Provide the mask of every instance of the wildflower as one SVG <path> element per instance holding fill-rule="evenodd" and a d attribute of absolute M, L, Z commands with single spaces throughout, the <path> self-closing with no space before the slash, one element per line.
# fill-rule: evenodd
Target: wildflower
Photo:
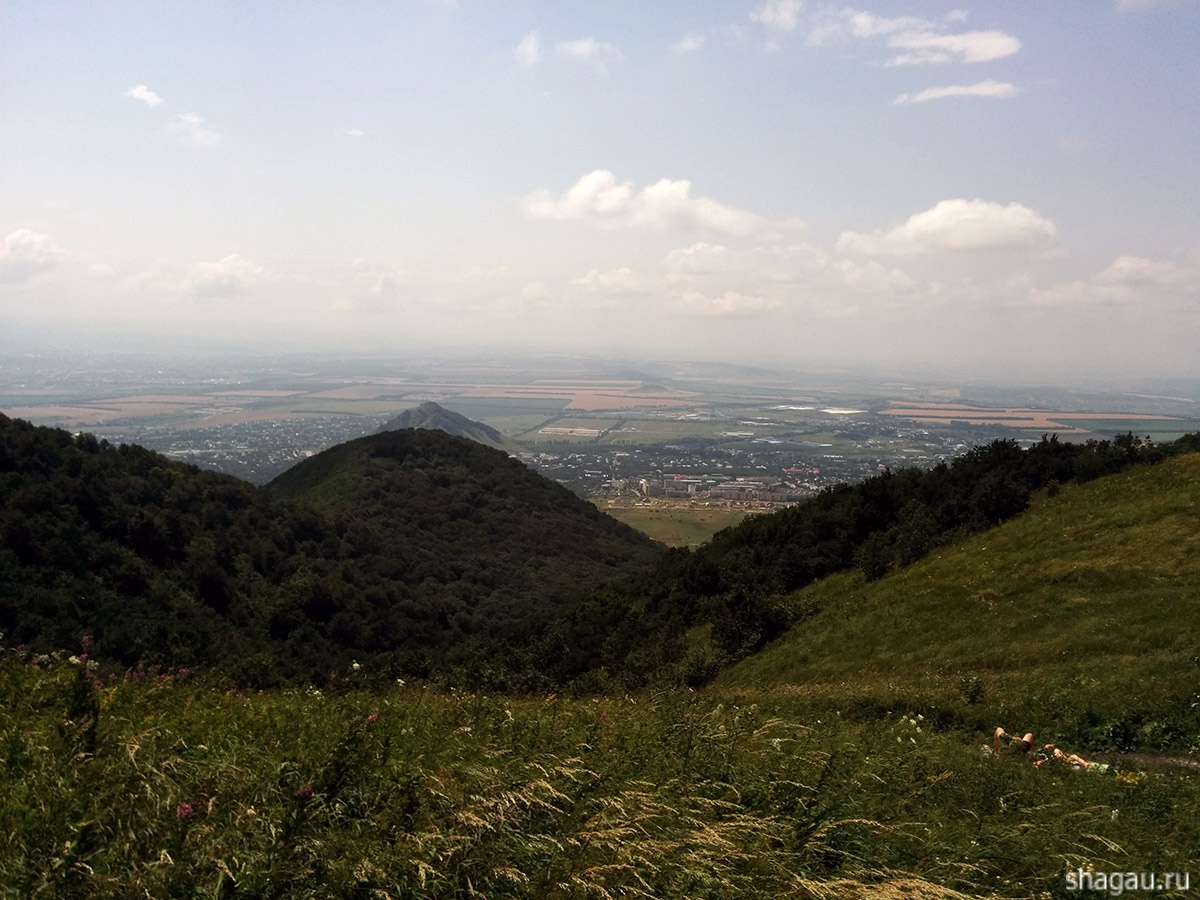
<path fill-rule="evenodd" d="M 98 681 L 93 683 L 93 688 L 94 692 L 102 692 L 104 689 L 104 685 Z"/>
<path fill-rule="evenodd" d="M 353 661 L 351 665 L 351 670 L 356 672 L 361 669 L 361 665 L 357 661 Z"/>
<path fill-rule="evenodd" d="M 607 721 L 608 715 L 607 711 L 602 711 L 599 718 L 599 723 L 603 724 Z"/>
<path fill-rule="evenodd" d="M 295 793 L 295 798 L 301 801 L 305 801 L 311 797 L 313 793 L 313 786 L 310 782 L 297 789 Z"/>
<path fill-rule="evenodd" d="M 179 668 L 177 673 L 179 677 L 187 677 L 190 673 L 190 669 L 184 667 Z"/>
<path fill-rule="evenodd" d="M 181 820 L 191 819 L 194 814 L 194 808 L 190 803 L 182 802 L 176 806 L 176 817 Z"/>
<path fill-rule="evenodd" d="M 684 719 L 685 722 L 689 722 L 691 717 L 691 713 L 689 712 L 685 714 Z"/>
<path fill-rule="evenodd" d="M 405 681 L 401 678 L 397 678 L 396 681 L 397 686 L 402 687 L 405 685 Z"/>
<path fill-rule="evenodd" d="M 367 723 L 374 723 L 378 721 L 378 713 L 374 713 L 369 714 L 366 719 Z"/>

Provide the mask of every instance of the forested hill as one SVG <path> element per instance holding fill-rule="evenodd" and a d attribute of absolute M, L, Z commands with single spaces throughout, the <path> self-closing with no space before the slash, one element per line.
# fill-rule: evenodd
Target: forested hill
<path fill-rule="evenodd" d="M 407 429 L 380 433 L 335 446 L 293 467 L 266 486 L 266 492 L 280 498 L 302 501 L 336 516 L 353 516 L 362 553 L 383 553 L 387 558 L 411 560 L 423 577 L 445 583 L 452 594 L 475 606 L 484 603 L 497 620 L 525 612 L 545 613 L 544 600 L 579 597 L 613 576 L 645 568 L 659 559 L 664 548 L 500 451 L 439 431 Z M 437 546 L 440 556 L 432 557 L 422 547 Z"/>
<path fill-rule="evenodd" d="M 102 442 L 0 416 L 0 627 L 8 643 L 76 650 L 83 634 L 93 637 L 92 654 L 120 661 L 220 666 L 240 680 L 268 682 L 278 677 L 319 680 L 356 658 L 369 666 L 422 674 L 447 667 L 513 617 L 547 612 L 606 578 L 629 573 L 656 560 L 661 548 L 501 453 L 436 431 L 397 432 L 366 438 L 309 460 L 267 492 L 234 478 L 186 466 L 139 447 Z M 309 494 L 313 504 L 279 499 Z"/>

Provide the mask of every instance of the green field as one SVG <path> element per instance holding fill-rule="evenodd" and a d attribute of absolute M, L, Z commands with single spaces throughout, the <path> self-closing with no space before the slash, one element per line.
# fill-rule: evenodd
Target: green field
<path fill-rule="evenodd" d="M 749 513 L 745 510 L 735 508 L 713 507 L 708 508 L 680 506 L 641 507 L 601 507 L 610 515 L 642 532 L 653 539 L 672 547 L 695 547 L 707 541 L 719 530 L 737 524 Z"/>

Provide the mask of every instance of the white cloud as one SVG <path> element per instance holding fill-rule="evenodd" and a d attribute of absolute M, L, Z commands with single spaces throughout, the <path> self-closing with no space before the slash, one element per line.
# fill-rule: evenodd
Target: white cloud
<path fill-rule="evenodd" d="M 42 272 L 53 268 L 60 264 L 65 254 L 47 234 L 36 232 L 27 228 L 21 228 L 6 236 L 0 252 L 0 283 L 14 283 L 24 281 Z"/>
<path fill-rule="evenodd" d="M 607 73 L 609 65 L 621 62 L 624 58 L 622 52 L 611 43 L 598 41 L 590 37 L 560 42 L 556 46 L 556 52 L 559 56 L 580 62 L 591 66 L 601 73 Z"/>
<path fill-rule="evenodd" d="M 694 52 L 703 48 L 706 43 L 706 36 L 697 34 L 688 34 L 673 45 L 672 50 L 678 54 L 684 54 Z"/>
<path fill-rule="evenodd" d="M 602 272 L 594 268 L 585 275 L 572 281 L 571 286 L 589 293 L 611 295 L 630 295 L 647 293 L 651 288 L 651 280 L 627 267 L 621 267 L 614 270 Z"/>
<path fill-rule="evenodd" d="M 169 131 L 188 144 L 203 149 L 214 149 L 221 146 L 223 140 L 222 135 L 200 116 L 194 113 L 183 113 L 177 115 L 174 120 L 167 127 Z"/>
<path fill-rule="evenodd" d="M 515 60 L 520 66 L 527 68 L 535 66 L 539 61 L 541 56 L 539 35 L 537 31 L 531 31 L 523 37 L 512 52 Z"/>
<path fill-rule="evenodd" d="M 738 249 L 719 244 L 700 242 L 672 251 L 663 262 L 668 281 L 678 287 L 705 286 L 710 292 L 718 284 L 721 288 L 752 285 L 758 292 L 771 295 L 780 293 L 828 296 L 907 293 L 916 288 L 916 283 L 905 271 L 887 268 L 874 261 L 863 263 L 848 259 L 833 257 L 818 247 L 806 243 L 762 245 Z"/>
<path fill-rule="evenodd" d="M 854 9 L 844 9 L 827 15 L 817 23 L 809 37 L 809 43 L 819 45 L 833 39 L 857 38 L 862 39 L 884 38 L 886 45 L 901 52 L 887 61 L 888 66 L 920 64 L 985 62 L 1008 57 L 1019 51 L 1022 43 L 1013 36 L 997 30 L 944 33 L 939 23 L 911 16 L 889 18 Z M 949 22 L 960 22 L 966 17 L 957 10 L 946 17 Z"/>
<path fill-rule="evenodd" d="M 761 230 L 769 223 L 751 212 L 723 205 L 712 199 L 692 195 L 690 181 L 663 179 L 636 192 L 630 182 L 618 183 L 612 172 L 597 170 L 583 177 L 557 200 L 544 188 L 524 198 L 524 209 L 529 218 L 571 221 L 591 220 L 605 227 L 652 227 L 680 230 L 703 230 L 726 234 L 746 236 Z"/>
<path fill-rule="evenodd" d="M 267 271 L 262 267 L 251 264 L 235 253 L 214 262 L 201 262 L 192 267 L 183 280 L 182 287 L 184 292 L 201 299 L 236 296 L 246 294 L 267 277 Z"/>
<path fill-rule="evenodd" d="M 343 134 L 348 136 L 355 137 L 361 137 L 365 136 L 365 132 L 361 129 L 356 127 L 343 131 Z"/>
<path fill-rule="evenodd" d="M 1033 304 L 1044 306 L 1084 305 L 1177 307 L 1200 313 L 1200 265 L 1129 255 L 1118 256 L 1107 268 L 1087 278 L 1031 292 L 1030 299 Z"/>
<path fill-rule="evenodd" d="M 710 296 L 697 291 L 686 291 L 678 295 L 671 305 L 678 311 L 694 315 L 714 317 L 739 317 L 761 315 L 778 309 L 783 305 L 780 300 L 759 295 L 747 294 L 731 290 L 716 296 Z"/>
<path fill-rule="evenodd" d="M 1029 208 L 1016 203 L 1006 205 L 980 200 L 951 199 L 939 202 L 933 208 L 913 215 L 905 223 L 886 232 L 876 231 L 870 234 L 843 232 L 837 243 L 838 251 L 845 253 L 888 254 L 902 255 L 942 251 L 1025 249 L 1049 246 L 1058 232 L 1053 222 Z"/>
<path fill-rule="evenodd" d="M 156 107 L 162 103 L 161 97 L 156 93 L 144 85 L 140 84 L 125 92 L 124 96 L 132 98 L 140 101 L 151 108 Z"/>
<path fill-rule="evenodd" d="M 1007 98 L 1016 96 L 1020 91 L 1010 83 L 993 80 L 986 80 L 970 85 L 955 85 L 931 87 L 915 93 L 903 93 L 897 96 L 894 105 L 906 105 L 953 97 L 974 97 Z"/>
<path fill-rule="evenodd" d="M 890 59 L 887 65 L 901 65 L 956 62 L 973 63 L 991 61 L 1007 57 L 1017 53 L 1021 47 L 1020 40 L 1001 31 L 975 31 L 956 34 L 940 34 L 929 32 L 915 31 L 896 34 L 888 40 L 888 46 L 908 51 Z"/>
<path fill-rule="evenodd" d="M 775 32 L 791 33 L 797 28 L 800 10 L 803 6 L 803 0 L 767 0 L 750 12 L 750 19 Z"/>

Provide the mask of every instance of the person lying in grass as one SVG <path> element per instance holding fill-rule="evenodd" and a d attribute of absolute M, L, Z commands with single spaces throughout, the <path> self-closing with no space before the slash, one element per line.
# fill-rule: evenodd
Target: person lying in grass
<path fill-rule="evenodd" d="M 1047 743 L 1038 754 L 1039 758 L 1034 761 L 1033 765 L 1039 767 L 1048 762 L 1062 762 L 1077 768 L 1088 770 L 1093 768 L 1094 764 L 1085 760 L 1076 754 L 1066 754 L 1053 743 Z"/>
<path fill-rule="evenodd" d="M 1027 753 L 1033 749 L 1033 733 L 1027 733 L 1020 738 L 1008 734 L 1003 728 L 998 726 L 995 730 L 993 741 L 993 751 L 998 753 L 1000 750 L 1000 739 L 1005 738 L 1009 742 L 1006 746 L 1010 747 L 1018 752 Z"/>

